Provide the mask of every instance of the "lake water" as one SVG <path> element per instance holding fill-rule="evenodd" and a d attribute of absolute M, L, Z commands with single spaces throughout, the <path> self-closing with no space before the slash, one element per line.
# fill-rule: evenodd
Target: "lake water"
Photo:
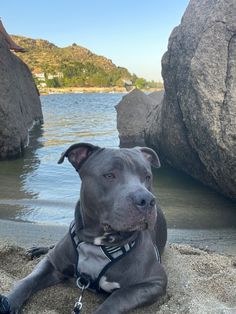
<path fill-rule="evenodd" d="M 79 197 L 80 181 L 78 175 L 67 161 L 61 165 L 56 164 L 60 155 L 70 145 L 77 142 L 86 142 L 107 147 L 115 147 L 119 145 L 118 133 L 116 127 L 116 113 L 114 107 L 121 99 L 124 94 L 64 94 L 60 95 L 53 95 L 41 96 L 44 118 L 44 125 L 34 127 L 30 134 L 30 144 L 24 157 L 20 159 L 0 162 L 0 218 L 7 219 L 54 224 L 69 224 L 73 217 L 75 203 Z M 188 228 L 192 229 L 229 228 L 236 227 L 236 219 L 235 204 L 187 176 L 170 168 L 162 168 L 154 172 L 154 186 L 155 192 L 164 210 L 170 228 Z"/>

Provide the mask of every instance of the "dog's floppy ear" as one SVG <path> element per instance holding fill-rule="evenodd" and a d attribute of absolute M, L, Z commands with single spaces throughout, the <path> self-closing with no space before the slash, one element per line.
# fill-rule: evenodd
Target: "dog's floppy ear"
<path fill-rule="evenodd" d="M 79 170 L 83 164 L 91 154 L 101 148 L 88 143 L 78 143 L 71 146 L 63 153 L 58 161 L 58 164 L 62 164 L 64 160 L 66 156 L 70 162 L 74 167 L 77 170 Z"/>
<path fill-rule="evenodd" d="M 153 167 L 160 168 L 161 165 L 160 162 L 159 158 L 157 154 L 153 149 L 146 147 L 135 147 L 141 151 L 145 159 L 148 160 Z"/>

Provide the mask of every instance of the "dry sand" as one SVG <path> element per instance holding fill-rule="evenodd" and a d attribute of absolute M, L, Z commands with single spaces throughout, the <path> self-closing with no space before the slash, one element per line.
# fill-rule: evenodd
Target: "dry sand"
<path fill-rule="evenodd" d="M 163 264 L 168 274 L 169 280 L 167 295 L 158 303 L 151 306 L 133 311 L 132 313 L 158 313 L 173 314 L 171 313 L 212 314 L 220 313 L 231 314 L 236 313 L 236 256 L 231 256 L 221 255 L 194 248 L 188 245 L 171 244 L 167 246 L 163 259 Z M 64 313 L 71 313 L 75 299 L 78 295 L 78 290 L 76 289 L 73 280 L 41 291 L 31 298 L 24 308 L 23 313 L 28 314 L 34 314 L 45 313 L 49 314 Z M 25 249 L 12 245 L 7 245 L 0 242 L 0 289 L 1 293 L 7 293 L 12 285 L 18 280 L 30 272 L 38 260 L 29 261 L 25 254 Z M 102 302 L 103 297 L 86 291 L 84 298 L 84 303 L 83 314 L 92 313 L 97 306 Z"/>

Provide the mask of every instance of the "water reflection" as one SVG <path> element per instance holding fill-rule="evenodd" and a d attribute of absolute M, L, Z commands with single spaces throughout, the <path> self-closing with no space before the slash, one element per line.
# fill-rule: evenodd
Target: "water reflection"
<path fill-rule="evenodd" d="M 1 161 L 0 166 L 0 181 L 1 185 L 0 196 L 0 217 L 14 219 L 18 217 L 21 210 L 26 210 L 31 209 L 31 206 L 23 201 L 29 199 L 37 199 L 39 193 L 36 191 L 33 192 L 24 187 L 25 186 L 30 175 L 38 169 L 40 162 L 39 158 L 37 157 L 36 150 L 42 147 L 42 143 L 38 139 L 43 136 L 43 129 L 41 125 L 35 125 L 30 133 L 30 145 L 26 148 L 24 157 L 14 160 L 5 161 Z"/>
<path fill-rule="evenodd" d="M 227 199 L 211 189 L 203 185 L 185 174 L 181 172 L 168 167 L 164 167 L 159 170 L 154 170 L 154 190 L 165 213 L 170 228 L 199 229 L 228 228 L 236 228 L 236 204 L 228 199 Z"/>
<path fill-rule="evenodd" d="M 41 97 L 45 121 L 43 126 L 35 126 L 30 135 L 30 144 L 26 151 L 24 158 L 8 161 L 1 161 L 0 166 L 0 218 L 14 219 L 39 222 L 69 224 L 73 217 L 74 207 L 79 197 L 80 180 L 78 175 L 67 161 L 59 166 L 57 162 L 62 152 L 70 145 L 77 142 L 89 142 L 93 144 L 108 147 L 118 147 L 119 143 L 116 127 L 116 112 L 114 107 L 120 100 L 123 94 L 68 94 L 66 95 L 50 95 Z M 236 227 L 235 204 L 220 196 L 210 189 L 198 183 L 184 174 L 169 168 L 163 168 L 154 172 L 154 183 L 155 193 L 158 197 L 167 217 L 169 228 L 215 228 Z"/>

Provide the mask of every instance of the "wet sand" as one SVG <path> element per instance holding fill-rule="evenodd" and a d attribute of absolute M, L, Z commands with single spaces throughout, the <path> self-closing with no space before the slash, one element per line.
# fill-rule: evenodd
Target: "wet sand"
<path fill-rule="evenodd" d="M 185 243 L 189 241 L 194 245 L 201 243 L 208 250 L 201 250 L 185 244 L 168 244 L 163 257 L 163 264 L 167 272 L 169 280 L 167 295 L 154 305 L 133 311 L 132 313 L 141 314 L 147 313 L 170 314 L 174 313 L 213 314 L 223 313 L 230 314 L 236 313 L 236 300 L 235 296 L 236 286 L 236 271 L 235 236 L 235 232 L 231 229 L 229 237 L 227 232 L 205 231 L 169 230 L 169 243 L 175 238 L 177 242 L 184 241 L 183 237 L 186 237 Z M 39 260 L 29 261 L 25 255 L 25 249 L 33 245 L 42 245 L 55 243 L 68 229 L 63 226 L 52 226 L 0 220 L 0 292 L 6 293 L 16 281 L 29 273 Z M 52 314 L 62 314 L 71 313 L 75 299 L 79 295 L 73 281 L 52 287 L 38 293 L 27 303 L 24 309 L 25 314 L 41 313 Z M 103 296 L 85 292 L 83 313 L 87 314 L 92 313 L 103 300 Z M 208 251 L 214 249 L 219 252 L 223 249 L 225 254 Z M 227 252 L 227 243 L 230 244 L 231 249 Z M 208 239 L 205 238 L 208 232 Z"/>
<path fill-rule="evenodd" d="M 57 242 L 67 231 L 69 227 L 62 225 L 54 225 L 31 223 L 13 221 L 0 219 L 0 238 L 2 242 L 9 241 L 18 247 L 28 248 L 35 245 L 51 245 Z M 236 256 L 236 229 L 230 228 L 232 229 L 220 229 L 204 230 L 194 229 L 168 229 L 168 242 L 173 243 L 186 244 L 206 250 L 214 251 L 222 254 L 226 254 Z"/>

